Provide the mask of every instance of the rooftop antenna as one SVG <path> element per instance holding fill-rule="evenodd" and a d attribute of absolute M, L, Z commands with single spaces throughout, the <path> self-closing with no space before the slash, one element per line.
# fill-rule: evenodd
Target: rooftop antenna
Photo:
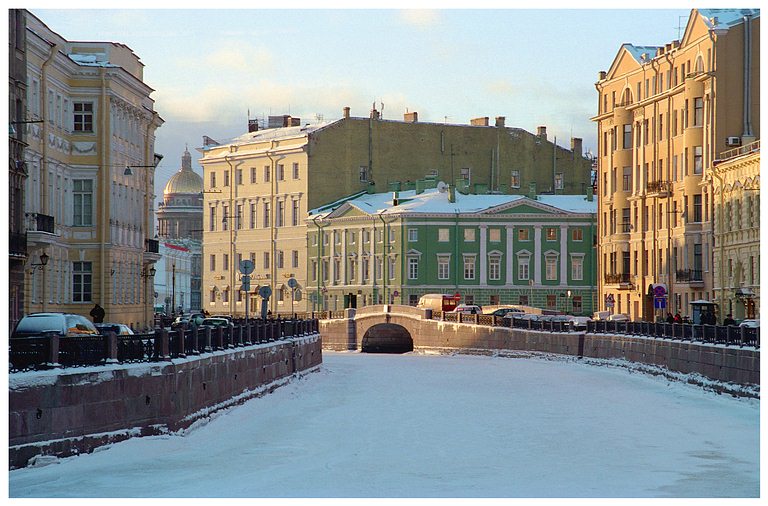
<path fill-rule="evenodd" d="M 686 15 L 684 16 L 678 16 L 678 28 L 677 26 L 678 34 L 677 39 L 680 40 L 681 36 L 682 25 L 681 22 L 682 19 L 686 19 L 688 16 Z"/>

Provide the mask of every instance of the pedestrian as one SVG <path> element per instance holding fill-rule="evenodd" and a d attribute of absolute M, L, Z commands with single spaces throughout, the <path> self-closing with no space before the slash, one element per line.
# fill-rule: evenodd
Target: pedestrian
<path fill-rule="evenodd" d="M 673 319 L 674 323 L 678 324 L 682 323 L 682 319 L 680 313 L 678 312 L 677 311 Z"/>
<path fill-rule="evenodd" d="M 103 323 L 105 315 L 105 311 L 97 302 L 93 308 L 89 313 L 92 318 L 94 323 Z"/>
<path fill-rule="evenodd" d="M 674 322 L 674 318 L 671 313 L 668 312 L 666 319 L 666 323 L 668 323 L 670 324 Z"/>
<path fill-rule="evenodd" d="M 731 313 L 729 313 L 723 321 L 723 325 L 727 326 L 736 324 L 735 320 L 733 318 Z"/>

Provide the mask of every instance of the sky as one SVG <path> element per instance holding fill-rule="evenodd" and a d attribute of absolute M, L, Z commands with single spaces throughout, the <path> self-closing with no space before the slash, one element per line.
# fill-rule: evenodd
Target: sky
<path fill-rule="evenodd" d="M 616 360 L 578 359 L 517 352 L 504 356 L 338 353 L 324 350 L 320 370 L 300 377 L 262 397 L 224 411 L 184 432 L 153 437 L 133 438 L 86 455 L 63 459 L 41 459 L 47 466 L 9 471 L 9 497 L 465 497 L 544 497 L 567 498 L 608 497 L 759 497 L 759 400 L 720 395 L 686 383 L 696 375 L 677 375 L 677 379 L 643 373 L 640 365 Z M 691 498 L 674 504 L 702 504 Z M 614 500 L 600 504 L 638 504 Z M 721 499 L 707 504 L 728 504 Z"/>
<path fill-rule="evenodd" d="M 222 142 L 247 132 L 247 119 L 288 114 L 305 121 L 340 119 L 344 106 L 350 106 L 352 116 L 367 117 L 374 103 L 386 119 L 402 120 L 404 112 L 418 112 L 419 121 L 468 124 L 471 118 L 505 116 L 507 125 L 536 133 L 537 126 L 546 126 L 550 139 L 569 149 L 571 137 L 583 138 L 584 151 L 596 152 L 596 125 L 590 119 L 597 111 L 596 83 L 599 71 L 608 69 L 622 44 L 662 45 L 680 37 L 690 12 L 690 8 L 636 10 L 558 9 L 527 10 L 490 8 L 474 9 L 352 9 L 328 3 L 312 3 L 326 8 L 247 9 L 223 1 L 224 9 L 188 9 L 146 8 L 149 2 L 139 2 L 140 8 L 128 10 L 93 9 L 90 5 L 62 10 L 27 7 L 51 29 L 70 41 L 93 40 L 121 42 L 131 48 L 144 64 L 144 80 L 154 91 L 155 108 L 166 122 L 156 133 L 156 151 L 165 156 L 156 173 L 156 193 L 160 196 L 165 183 L 181 166 L 181 157 L 187 145 L 193 156 L 193 167 L 201 174 L 197 151 L 205 135 Z"/>

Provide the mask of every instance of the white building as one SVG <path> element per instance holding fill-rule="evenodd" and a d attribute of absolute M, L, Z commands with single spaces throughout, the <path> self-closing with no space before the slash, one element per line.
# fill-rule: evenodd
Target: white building
<path fill-rule="evenodd" d="M 187 246 L 183 245 L 183 241 L 161 241 L 159 247 L 162 258 L 156 264 L 156 272 L 154 277 L 155 309 L 162 307 L 162 311 L 168 314 L 178 314 L 182 312 L 189 312 L 192 282 L 192 263 L 193 251 Z"/>

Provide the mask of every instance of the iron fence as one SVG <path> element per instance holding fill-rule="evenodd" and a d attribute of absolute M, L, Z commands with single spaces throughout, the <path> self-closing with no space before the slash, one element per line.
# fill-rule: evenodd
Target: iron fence
<path fill-rule="evenodd" d="M 231 348 L 271 342 L 285 338 L 294 338 L 319 332 L 318 319 L 275 319 L 265 320 L 257 319 L 222 327 L 203 327 L 181 328 L 170 331 L 164 328 L 159 328 L 150 333 L 122 336 L 117 336 L 113 333 L 103 336 L 62 337 L 55 333 L 48 333 L 40 336 L 9 339 L 9 360 L 10 372 L 47 369 L 58 367 L 76 367 L 114 363 L 149 362 L 166 360 Z"/>

